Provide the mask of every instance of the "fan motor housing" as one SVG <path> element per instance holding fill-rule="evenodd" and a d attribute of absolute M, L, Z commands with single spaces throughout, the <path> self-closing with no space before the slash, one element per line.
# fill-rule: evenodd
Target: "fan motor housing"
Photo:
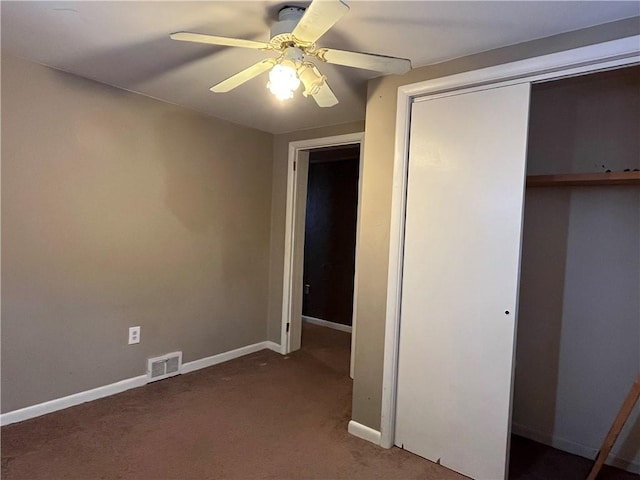
<path fill-rule="evenodd" d="M 278 12 L 278 21 L 273 24 L 270 31 L 271 44 L 279 47 L 280 45 L 293 41 L 291 33 L 294 29 L 302 17 L 305 11 L 303 7 L 285 6 Z"/>

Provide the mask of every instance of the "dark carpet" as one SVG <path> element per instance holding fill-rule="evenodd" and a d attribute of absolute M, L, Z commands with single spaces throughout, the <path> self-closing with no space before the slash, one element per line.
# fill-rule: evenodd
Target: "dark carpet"
<path fill-rule="evenodd" d="M 2 428 L 1 433 L 2 479 L 8 479 L 302 479 L 425 479 L 442 480 L 467 478 L 398 448 L 383 449 L 347 434 L 347 424 L 351 417 L 352 382 L 349 378 L 350 334 L 306 324 L 303 331 L 303 349 L 286 357 L 267 350 L 206 369 L 154 383 L 110 397 Z M 515 436 L 512 445 L 511 480 L 567 480 L 584 478 L 592 462 Z M 607 467 L 600 479 L 639 479 L 633 475 Z"/>
<path fill-rule="evenodd" d="M 352 382 L 349 376 L 350 334 L 305 324 L 302 350 L 286 357 L 271 351 L 263 351 L 209 368 L 157 382 L 110 397 L 2 428 L 2 479 L 395 479 L 454 479 L 465 478 L 398 448 L 387 450 L 347 434 L 347 424 L 351 417 Z"/>

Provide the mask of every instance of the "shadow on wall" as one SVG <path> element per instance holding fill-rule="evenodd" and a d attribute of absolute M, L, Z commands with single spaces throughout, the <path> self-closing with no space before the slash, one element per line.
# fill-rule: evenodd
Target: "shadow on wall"
<path fill-rule="evenodd" d="M 560 363 L 560 351 L 565 281 L 565 264 L 567 252 L 570 206 L 570 191 L 545 192 L 531 190 L 526 193 L 522 253 L 522 268 L 520 286 L 520 302 L 517 337 L 513 424 L 528 427 L 535 425 L 538 432 L 554 432 L 556 416 L 556 404 Z"/>

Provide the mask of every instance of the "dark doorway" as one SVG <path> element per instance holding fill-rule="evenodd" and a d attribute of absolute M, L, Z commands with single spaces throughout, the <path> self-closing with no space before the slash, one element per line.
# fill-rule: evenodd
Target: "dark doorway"
<path fill-rule="evenodd" d="M 358 190 L 360 145 L 352 145 L 319 149 L 310 152 L 309 163 L 305 229 L 304 267 L 303 280 L 304 282 L 302 315 L 307 319 L 330 322 L 324 326 L 352 326 Z"/>

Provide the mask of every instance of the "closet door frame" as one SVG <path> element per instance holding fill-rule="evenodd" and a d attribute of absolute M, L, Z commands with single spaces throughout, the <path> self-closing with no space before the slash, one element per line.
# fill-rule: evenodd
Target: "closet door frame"
<path fill-rule="evenodd" d="M 402 274 L 405 218 L 409 156 L 409 137 L 412 105 L 422 97 L 434 98 L 520 83 L 535 83 L 640 63 L 640 35 L 617 40 L 463 73 L 407 85 L 399 87 L 397 102 L 392 200 L 385 336 L 380 441 L 380 445 L 386 449 L 394 446 L 400 325 L 400 308 L 402 296 Z"/>

